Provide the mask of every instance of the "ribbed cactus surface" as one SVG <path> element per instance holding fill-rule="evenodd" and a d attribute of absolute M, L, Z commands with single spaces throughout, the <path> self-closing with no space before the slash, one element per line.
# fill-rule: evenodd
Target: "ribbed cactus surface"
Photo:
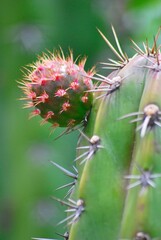
<path fill-rule="evenodd" d="M 118 60 L 110 60 L 104 65 L 113 71 L 107 76 L 88 74 L 81 70 L 80 78 L 85 77 L 86 81 L 91 83 L 89 88 L 83 81 L 83 92 L 81 96 L 89 96 L 93 97 L 92 109 L 86 125 L 80 132 L 77 150 L 76 165 L 73 172 L 68 171 L 53 161 L 53 164 L 74 180 L 72 182 L 61 187 L 71 187 L 68 191 L 68 196 L 65 200 L 61 200 L 54 197 L 54 199 L 67 206 L 67 217 L 59 223 L 66 224 L 69 234 L 68 236 L 64 235 L 64 239 L 75 240 L 161 240 L 161 64 L 161 60 L 160 47 L 157 47 L 157 41 L 159 33 L 155 37 L 153 46 L 150 48 L 147 42 L 143 46 L 143 50 L 133 41 L 133 46 L 135 50 L 135 54 L 132 58 L 128 58 L 121 48 L 114 29 L 112 28 L 117 47 L 116 50 L 104 35 L 100 32 L 106 42 L 118 58 Z M 34 92 L 40 97 L 43 93 L 40 86 L 37 88 L 37 83 L 31 87 L 30 93 Z M 77 106 L 77 112 L 81 112 L 80 101 L 79 97 L 79 103 L 74 102 Z M 45 107 L 40 105 L 39 110 L 46 112 Z M 75 98 L 75 92 L 72 88 L 71 98 Z M 82 116 L 81 119 L 87 115 L 85 110 Z M 53 99 L 58 90 L 56 88 Z M 35 106 L 38 107 L 37 100 Z M 94 82 L 93 86 L 90 81 Z"/>

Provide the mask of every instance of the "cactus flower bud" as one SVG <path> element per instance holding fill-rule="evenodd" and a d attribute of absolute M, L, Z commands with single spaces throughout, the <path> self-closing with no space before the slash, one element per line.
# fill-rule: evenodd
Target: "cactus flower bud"
<path fill-rule="evenodd" d="M 40 115 L 43 119 L 42 123 L 51 122 L 55 126 L 72 128 L 83 121 L 89 112 L 91 107 L 93 97 L 91 92 L 87 92 L 92 88 L 92 84 L 91 77 L 94 73 L 93 68 L 90 72 L 85 72 L 84 67 L 86 59 L 84 59 L 77 64 L 73 60 L 73 56 L 71 52 L 68 58 L 64 57 L 63 53 L 56 53 L 58 54 L 53 54 L 49 57 L 45 56 L 41 57 L 36 63 L 32 65 L 28 75 L 26 75 L 25 80 L 22 87 L 25 97 L 21 99 L 29 101 L 25 106 L 28 107 L 36 107 L 31 114 L 31 117 L 38 115 Z"/>

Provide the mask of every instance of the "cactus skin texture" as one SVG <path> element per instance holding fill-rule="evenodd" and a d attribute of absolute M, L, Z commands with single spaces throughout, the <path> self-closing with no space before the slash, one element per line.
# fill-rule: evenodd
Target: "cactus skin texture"
<path fill-rule="evenodd" d="M 77 165 L 80 173 L 75 191 L 71 197 L 73 199 L 82 199 L 84 202 L 84 210 L 78 221 L 71 225 L 69 237 L 70 240 L 95 240 L 99 239 L 104 240 L 138 240 L 161 239 L 161 212 L 160 208 L 161 202 L 161 118 L 161 70 L 160 53 L 156 46 L 157 35 L 151 50 L 147 45 L 144 52 L 133 42 L 136 53 L 130 60 L 122 51 L 115 32 L 112 28 L 118 48 L 117 52 L 101 32 L 101 34 L 106 42 L 117 56 L 120 60 L 104 65 L 116 69 L 107 77 L 98 75 L 92 78 L 101 82 L 93 89 L 94 97 L 94 101 L 92 111 L 87 125 L 84 131 L 86 139 L 81 135 L 78 148 Z M 94 135 L 98 136 L 102 147 L 83 163 L 84 155 L 80 160 L 78 156 L 87 151 L 84 147 L 90 145 L 87 137 L 91 139 Z"/>
<path fill-rule="evenodd" d="M 84 121 L 90 110 L 92 103 L 92 93 L 86 92 L 92 88 L 92 82 L 90 78 L 93 74 L 95 70 L 92 70 L 86 73 L 84 67 L 86 59 L 81 60 L 78 65 L 73 61 L 73 56 L 71 52 L 69 57 L 65 58 L 62 50 L 61 53 L 57 52 L 49 57 L 45 55 L 38 60 L 35 64 L 31 65 L 31 69 L 27 75 L 26 73 L 25 79 L 22 83 L 23 85 L 22 89 L 23 89 L 25 96 L 22 100 L 27 100 L 28 102 L 24 107 L 36 107 L 29 116 L 31 117 L 39 115 L 43 118 L 42 124 L 48 121 L 52 123 L 53 127 L 66 127 L 70 129 Z"/>
<path fill-rule="evenodd" d="M 117 51 L 104 35 L 99 31 L 107 44 L 118 58 L 118 60 L 112 60 L 108 63 L 104 63 L 106 67 L 113 70 L 107 77 L 97 74 L 94 77 L 92 73 L 88 75 L 89 80 L 97 81 L 94 87 L 84 92 L 93 94 L 93 106 L 86 126 L 80 132 L 77 151 L 77 156 L 75 160 L 77 168 L 77 174 L 72 173 L 55 163 L 52 163 L 70 177 L 74 179 L 72 183 L 62 186 L 63 187 L 73 186 L 70 190 L 70 197 L 66 200 L 54 199 L 67 206 L 67 217 L 60 222 L 60 224 L 67 224 L 67 228 L 69 233 L 68 240 L 161 240 L 161 56 L 159 48 L 157 48 L 158 32 L 155 38 L 152 48 L 146 43 L 143 50 L 132 41 L 135 51 L 135 55 L 130 59 L 123 53 L 113 26 L 112 29 L 118 50 Z"/>

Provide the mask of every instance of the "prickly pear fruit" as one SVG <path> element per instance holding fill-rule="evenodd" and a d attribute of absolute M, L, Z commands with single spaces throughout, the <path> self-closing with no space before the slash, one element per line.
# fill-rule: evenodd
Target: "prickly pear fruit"
<path fill-rule="evenodd" d="M 41 57 L 36 63 L 32 65 L 28 75 L 27 74 L 23 83 L 24 86 L 22 88 L 26 97 L 21 99 L 27 100 L 29 102 L 24 106 L 29 107 L 35 107 L 35 109 L 30 116 L 40 115 L 43 119 L 42 123 L 49 122 L 53 123 L 53 127 L 66 127 L 71 128 L 84 121 L 90 110 L 92 102 L 92 93 L 87 91 L 92 88 L 92 82 L 90 78 L 94 73 L 93 68 L 90 72 L 85 72 L 84 67 L 86 59 L 84 59 L 77 64 L 73 60 L 73 56 L 71 52 L 69 57 L 65 58 L 62 52 L 56 54 L 52 54 L 51 57 L 45 56 Z"/>

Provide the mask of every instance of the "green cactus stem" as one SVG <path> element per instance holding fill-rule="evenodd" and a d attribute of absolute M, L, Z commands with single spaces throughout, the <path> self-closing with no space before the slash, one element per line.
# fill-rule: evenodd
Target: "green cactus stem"
<path fill-rule="evenodd" d="M 68 240 L 161 240 L 161 58 L 160 49 L 157 45 L 160 29 L 155 38 L 151 49 L 147 41 L 144 45 L 144 51 L 132 40 L 135 55 L 130 59 L 122 50 L 115 31 L 112 27 L 117 49 L 113 46 L 105 36 L 99 31 L 104 40 L 114 53 L 118 60 L 109 59 L 109 63 L 103 63 L 104 67 L 113 70 L 108 76 L 97 74 L 93 75 L 93 71 L 86 73 L 81 69 L 72 62 L 72 69 L 76 70 L 77 78 L 83 90 L 76 95 L 72 95 L 75 89 L 69 88 L 74 81 L 73 72 L 66 76 L 61 76 L 61 85 L 56 80 L 52 80 L 47 67 L 41 69 L 45 72 L 45 76 L 50 75 L 47 81 L 49 84 L 43 86 L 35 80 L 30 82 L 30 88 L 25 81 L 25 90 L 31 99 L 30 102 L 36 107 L 36 111 L 41 111 L 44 119 L 55 123 L 56 119 L 60 126 L 68 126 L 72 116 L 75 121 L 73 126 L 80 123 L 85 117 L 91 105 L 93 99 L 92 109 L 86 125 L 82 130 L 79 129 L 80 134 L 75 161 L 78 171 L 76 175 L 70 172 L 54 162 L 52 163 L 75 181 L 61 187 L 72 186 L 71 195 L 66 201 L 53 197 L 57 201 L 66 206 L 67 215 L 65 219 L 61 220 L 59 224 L 66 224 L 69 233 Z M 71 105 L 77 106 L 79 117 L 73 115 L 70 108 L 68 116 L 60 118 L 62 115 L 61 111 L 63 102 L 67 94 Z M 36 68 L 29 76 L 41 75 L 37 68 L 40 64 Z M 53 111 L 54 115 L 46 119 L 45 115 L 49 111 Z M 88 96 L 88 102 L 81 101 L 82 96 Z M 46 103 L 42 98 L 47 100 L 46 93 L 50 100 L 50 104 Z M 52 98 L 50 90 L 54 88 Z M 56 103 L 58 109 L 51 106 Z M 64 59 L 62 64 L 68 65 Z M 46 64 L 46 59 L 40 63 Z M 62 67 L 60 62 L 58 69 Z M 62 92 L 65 88 L 66 93 Z M 85 84 L 86 80 L 89 84 Z"/>
<path fill-rule="evenodd" d="M 122 215 L 123 205 L 125 197 L 124 186 L 122 177 L 129 166 L 131 157 L 131 153 L 134 145 L 135 129 L 134 125 L 131 125 L 124 121 L 119 121 L 120 116 L 124 115 L 126 109 L 133 112 L 136 111 L 140 101 L 143 88 L 144 73 L 146 69 L 139 69 L 135 74 L 135 69 L 141 61 L 144 65 L 146 61 L 144 58 L 136 57 L 129 62 L 126 66 L 117 73 L 123 80 L 119 89 L 118 88 L 111 93 L 109 88 L 106 92 L 107 96 L 103 96 L 97 101 L 100 101 L 99 108 L 95 120 L 95 125 L 92 134 L 99 136 L 103 148 L 96 152 L 90 160 L 86 161 L 79 184 L 78 197 L 84 199 L 85 203 L 85 210 L 78 223 L 72 226 L 70 233 L 70 239 L 84 240 L 89 239 L 117 239 Z M 90 230 L 86 231 L 86 226 L 90 226 Z M 102 95 L 101 90 L 99 95 Z M 138 87 L 138 81 L 140 86 Z M 119 139 L 118 136 L 122 136 Z M 94 219 L 93 216 L 97 216 Z"/>
<path fill-rule="evenodd" d="M 131 177 L 130 181 L 132 185 L 131 189 L 128 190 L 123 216 L 122 226 L 121 231 L 121 237 L 127 236 L 129 238 L 133 237 L 137 231 L 141 231 L 146 233 L 153 237 L 161 237 L 161 227 L 160 229 L 161 215 L 160 208 L 161 194 L 160 190 L 161 184 L 161 165 L 160 161 L 161 157 L 161 123 L 160 119 L 161 113 L 161 97 L 160 93 L 161 89 L 161 74 L 160 69 L 158 72 L 158 65 L 154 69 L 150 67 L 147 69 L 148 73 L 146 79 L 144 90 L 140 104 L 139 111 L 143 115 L 137 119 L 137 129 L 139 130 L 136 135 L 136 142 L 131 165 L 130 175 L 135 176 L 140 176 L 140 180 L 137 181 Z M 133 214 L 133 218 L 129 217 Z"/>
<path fill-rule="evenodd" d="M 85 206 L 85 210 L 78 222 L 73 224 L 70 230 L 70 240 L 111 239 L 154 239 L 161 236 L 161 213 L 159 207 L 160 203 L 161 165 L 159 160 L 161 156 L 160 148 L 161 144 L 160 139 L 160 129 L 161 125 L 160 110 L 160 92 L 161 81 L 159 55 L 158 50 L 146 49 L 145 53 L 134 43 L 137 53 L 134 57 L 130 59 L 122 56 L 122 51 L 118 50 L 117 57 L 119 54 L 119 63 L 110 63 L 106 66 L 118 69 L 107 77 L 100 76 L 92 77 L 98 80 L 101 84 L 92 90 L 94 93 L 98 108 L 95 116 L 95 123 L 93 128 L 85 130 L 87 137 L 97 135 L 103 148 L 93 154 L 92 158 L 85 160 L 81 160 L 84 164 L 81 176 L 76 189 L 76 197 L 84 200 Z M 90 120 L 95 113 L 91 112 L 91 116 L 88 123 L 90 126 Z M 130 181 L 130 183 L 125 182 L 127 177 Z M 79 150 L 77 158 L 81 156 Z M 113 50 L 107 39 L 106 41 Z M 118 40 L 116 45 L 120 46 Z M 130 123 L 129 117 L 132 118 Z"/>

